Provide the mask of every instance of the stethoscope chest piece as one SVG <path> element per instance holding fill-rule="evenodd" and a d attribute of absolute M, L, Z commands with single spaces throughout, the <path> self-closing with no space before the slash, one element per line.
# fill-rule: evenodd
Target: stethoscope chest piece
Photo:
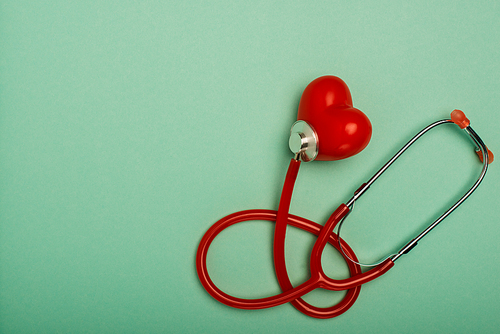
<path fill-rule="evenodd" d="M 291 151 L 303 161 L 308 162 L 313 161 L 317 157 L 318 153 L 318 138 L 316 133 L 312 127 L 307 122 L 303 121 L 298 121 L 293 124 L 291 129 L 289 141 L 289 147 Z"/>

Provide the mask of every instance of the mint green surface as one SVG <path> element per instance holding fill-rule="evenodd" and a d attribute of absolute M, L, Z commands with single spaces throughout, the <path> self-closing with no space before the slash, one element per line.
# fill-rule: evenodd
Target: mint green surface
<path fill-rule="evenodd" d="M 195 253 L 202 235 L 216 220 L 235 211 L 255 208 L 276 209 L 289 158 L 288 132 L 295 118 L 301 92 L 311 80 L 327 73 L 341 77 L 351 89 L 355 106 L 366 113 L 374 125 L 372 141 L 362 153 L 345 161 L 302 164 L 290 212 L 323 223 L 334 209 L 345 200 L 421 128 L 458 108 L 465 111 L 473 126 L 492 151 L 500 154 L 500 4 L 496 1 L 226 1 L 15 1 L 0 3 L 0 333 L 444 333 L 496 333 L 500 324 L 499 162 L 493 163 L 478 191 L 384 276 L 362 288 L 357 304 L 341 317 L 322 321 L 304 316 L 288 304 L 266 310 L 248 311 L 229 308 L 213 300 L 200 285 L 195 271 Z M 343 235 L 363 261 L 373 261 L 401 247 L 463 194 L 479 174 L 480 167 L 470 142 L 455 126 L 447 125 L 430 132 L 362 197 L 345 225 Z M 263 297 L 280 292 L 272 267 L 272 222 L 247 222 L 228 229 L 217 238 L 209 254 L 209 273 L 224 291 L 244 298 Z M 299 284 L 308 278 L 308 256 L 315 238 L 304 232 L 289 228 L 287 259 L 293 284 Z M 333 277 L 347 277 L 346 268 L 335 251 L 328 249 L 323 258 L 326 272 Z M 320 290 L 305 297 L 316 306 L 329 306 L 343 294 Z"/>

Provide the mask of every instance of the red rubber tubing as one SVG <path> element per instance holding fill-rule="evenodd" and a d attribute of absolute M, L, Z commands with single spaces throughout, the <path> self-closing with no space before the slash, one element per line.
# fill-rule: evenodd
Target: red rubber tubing
<path fill-rule="evenodd" d="M 300 161 L 292 159 L 286 176 L 278 210 L 249 210 L 233 213 L 219 220 L 204 235 L 198 248 L 196 259 L 197 272 L 201 283 L 208 293 L 218 301 L 229 306 L 242 309 L 259 309 L 273 307 L 289 302 L 302 313 L 315 318 L 332 318 L 345 312 L 354 304 L 360 292 L 361 285 L 380 276 L 389 270 L 394 264 L 390 258 L 378 266 L 364 273 L 363 274 L 359 265 L 347 259 L 342 253 L 350 271 L 351 277 L 347 279 L 339 280 L 330 279 L 324 272 L 321 264 L 321 256 L 327 243 L 329 243 L 339 251 L 338 236 L 332 231 L 336 225 L 350 210 L 342 203 L 330 217 L 324 227 L 309 220 L 288 213 L 294 185 L 300 165 Z M 220 290 L 211 279 L 208 273 L 206 262 L 209 246 L 218 234 L 228 227 L 237 223 L 252 220 L 259 220 L 276 221 L 273 248 L 275 271 L 281 288 L 283 292 L 274 296 L 256 299 L 248 299 L 238 298 L 227 294 Z M 284 250 L 287 224 L 319 236 L 312 249 L 310 264 L 311 270 L 311 277 L 305 282 L 294 288 L 289 279 L 286 268 Z M 323 308 L 316 307 L 304 301 L 301 297 L 316 288 L 320 288 L 338 291 L 347 290 L 346 295 L 338 304 Z M 344 251 L 350 258 L 357 261 L 356 255 L 346 242 L 341 240 Z"/>

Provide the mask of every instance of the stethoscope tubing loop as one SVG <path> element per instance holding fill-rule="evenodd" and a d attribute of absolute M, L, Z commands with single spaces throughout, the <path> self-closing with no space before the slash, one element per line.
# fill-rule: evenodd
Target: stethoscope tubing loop
<path fill-rule="evenodd" d="M 210 277 L 206 263 L 209 248 L 215 237 L 228 227 L 241 222 L 257 220 L 276 221 L 278 211 L 270 210 L 258 209 L 260 210 L 247 210 L 234 213 L 223 218 L 217 222 L 206 232 L 201 241 L 197 250 L 196 261 L 197 273 L 203 286 L 210 295 L 220 302 L 229 306 L 242 309 L 259 309 L 272 307 L 293 301 L 298 298 L 319 287 L 320 283 L 316 278 L 312 278 L 292 289 L 271 297 L 256 299 L 245 299 L 232 296 L 219 289 Z M 317 235 L 321 232 L 322 226 L 304 218 L 293 215 L 288 215 L 288 222 L 289 225 L 303 230 L 310 233 Z M 329 237 L 328 242 L 334 247 L 338 247 L 338 242 L 334 233 Z M 351 293 L 351 298 L 358 297 L 360 286 Z M 344 245 L 352 255 L 356 257 L 348 245 Z"/>
<path fill-rule="evenodd" d="M 348 213 L 349 209 L 343 204 L 332 214 L 326 224 L 322 226 L 304 218 L 289 214 L 288 210 L 295 180 L 300 165 L 300 161 L 292 159 L 286 177 L 279 210 L 247 210 L 234 213 L 219 220 L 204 235 L 198 248 L 196 259 L 197 272 L 202 284 L 209 294 L 220 302 L 232 307 L 244 309 L 259 309 L 277 306 L 289 302 L 301 312 L 314 318 L 329 318 L 337 316 L 345 312 L 353 305 L 360 293 L 361 285 L 380 276 L 393 266 L 392 261 L 388 260 L 384 264 L 365 273 L 361 272 L 361 267 L 344 257 L 349 269 L 351 277 L 341 280 L 329 278 L 323 271 L 321 263 L 321 257 L 325 247 L 329 243 L 340 252 L 340 246 L 352 258 L 357 259 L 355 253 L 344 240 L 339 241 L 336 234 L 332 232 L 338 222 Z M 253 220 L 261 220 L 276 221 L 274 246 L 275 268 L 282 293 L 271 297 L 256 299 L 245 299 L 232 296 L 220 290 L 210 278 L 206 264 L 208 249 L 217 235 L 227 228 L 238 223 Z M 284 241 L 287 224 L 318 236 L 311 253 L 311 278 L 294 288 L 288 277 L 284 257 Z M 304 301 L 301 297 L 317 288 L 339 291 L 347 290 L 346 294 L 340 302 L 330 307 L 316 307 Z M 286 213 L 280 215 L 281 211 Z"/>

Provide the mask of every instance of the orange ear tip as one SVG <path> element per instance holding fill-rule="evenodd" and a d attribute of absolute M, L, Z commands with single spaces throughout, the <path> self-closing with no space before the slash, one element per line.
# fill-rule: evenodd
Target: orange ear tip
<path fill-rule="evenodd" d="M 494 154 L 488 149 L 487 148 L 488 153 L 488 157 L 489 163 L 492 163 L 494 160 Z"/>
<path fill-rule="evenodd" d="M 491 164 L 494 160 L 494 155 L 487 147 L 488 157 L 488 164 Z M 483 157 L 482 152 L 483 151 L 479 150 L 475 152 L 478 156 L 481 162 L 483 162 Z"/>
<path fill-rule="evenodd" d="M 452 111 L 451 116 L 451 120 L 456 124 L 462 129 L 463 129 L 470 125 L 470 121 L 469 120 L 461 110 L 456 109 Z"/>

